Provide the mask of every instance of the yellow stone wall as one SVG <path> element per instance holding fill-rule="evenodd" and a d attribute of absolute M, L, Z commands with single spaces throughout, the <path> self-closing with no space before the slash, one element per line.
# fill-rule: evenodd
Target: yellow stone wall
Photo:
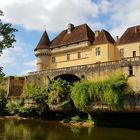
<path fill-rule="evenodd" d="M 81 65 L 92 64 L 98 62 L 102 62 L 118 60 L 117 56 L 115 55 L 118 53 L 115 53 L 117 49 L 113 44 L 107 43 L 106 44 L 96 45 L 91 45 L 80 48 L 70 50 L 70 49 L 66 52 L 61 52 L 61 48 L 60 48 L 58 53 L 52 53 L 52 54 L 49 58 L 49 65 L 48 69 L 54 69 L 68 67 L 76 66 Z M 99 47 L 100 49 L 100 55 L 98 56 L 96 56 L 96 48 Z M 54 57 L 55 55 L 56 61 L 55 63 L 52 63 L 52 57 Z M 78 52 L 81 52 L 81 57 L 79 60 L 78 57 Z M 67 60 L 67 54 L 70 54 L 70 60 Z"/>
<path fill-rule="evenodd" d="M 47 51 L 46 54 L 47 55 L 42 55 L 37 56 L 37 70 L 39 71 L 44 70 L 61 68 L 68 67 L 77 66 L 82 65 L 93 64 L 97 62 L 103 62 L 119 60 L 120 58 L 120 53 L 119 51 L 122 47 L 124 50 L 124 57 L 132 57 L 132 52 L 135 51 L 136 51 L 136 56 L 140 56 L 140 42 L 135 42 L 137 43 L 130 43 L 128 44 L 115 46 L 115 45 L 109 43 L 97 45 L 83 45 L 78 47 L 75 45 L 74 47 L 74 45 L 66 47 L 54 49 L 50 54 L 50 56 Z M 120 72 L 126 75 L 129 75 L 129 67 L 124 67 L 114 70 L 106 69 L 108 70 L 101 70 L 87 74 L 84 76 L 89 80 L 93 80 L 91 81 L 98 80 L 102 80 L 106 78 L 111 74 L 115 73 L 116 72 Z M 128 77 L 128 83 L 133 89 L 137 91 L 140 90 L 140 66 L 133 66 L 133 75 Z M 96 56 L 96 48 L 99 47 L 100 49 L 100 55 L 98 56 Z M 52 57 L 55 56 L 56 58 L 56 62 L 54 63 L 52 63 Z M 79 60 L 78 57 L 78 52 L 81 52 L 81 57 Z M 68 62 L 67 58 L 67 54 L 70 54 L 70 59 Z M 36 51 L 36 53 L 40 53 L 41 54 L 41 52 Z M 79 74 L 82 75 L 82 73 Z"/>
<path fill-rule="evenodd" d="M 140 56 L 140 42 L 134 42 L 136 43 L 131 43 L 122 45 L 118 45 L 117 47 L 120 51 L 120 49 L 124 49 L 124 57 L 133 57 L 133 51 L 136 51 L 136 56 Z"/>
<path fill-rule="evenodd" d="M 97 81 L 106 79 L 111 75 L 113 75 L 117 73 L 123 73 L 127 78 L 128 76 L 128 83 L 129 87 L 133 89 L 134 91 L 139 92 L 140 90 L 140 66 L 133 66 L 133 74 L 131 77 L 129 74 L 129 67 L 122 67 L 115 69 L 111 70 L 113 69 L 104 70 L 96 71 L 97 72 L 92 72 L 86 75 L 86 79 L 90 81 Z"/>

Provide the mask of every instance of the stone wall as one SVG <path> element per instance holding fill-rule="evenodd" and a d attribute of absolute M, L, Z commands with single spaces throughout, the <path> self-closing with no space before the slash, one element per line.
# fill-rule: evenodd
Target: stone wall
<path fill-rule="evenodd" d="M 125 112 L 139 112 L 140 110 L 140 94 L 135 94 L 137 95 L 125 95 L 124 99 L 123 97 L 123 102 L 121 107 L 122 108 L 118 110 L 120 111 Z M 114 111 L 118 111 L 116 110 L 115 110 L 107 105 L 107 104 L 104 103 L 99 101 L 100 102 L 92 102 L 86 107 L 86 111 L 91 112 L 101 111 L 103 112 Z"/>
<path fill-rule="evenodd" d="M 24 85 L 25 83 L 25 78 L 23 77 L 19 77 L 9 76 L 11 77 L 7 77 L 8 84 L 7 87 L 7 91 L 8 97 L 18 97 L 22 94 Z"/>

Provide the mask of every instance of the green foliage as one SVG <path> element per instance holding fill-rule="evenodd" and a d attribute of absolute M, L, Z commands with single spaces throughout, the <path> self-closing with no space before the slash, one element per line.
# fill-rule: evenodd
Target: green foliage
<path fill-rule="evenodd" d="M 2 72 L 3 68 L 3 67 L 0 67 L 0 78 L 4 77 L 6 75 Z"/>
<path fill-rule="evenodd" d="M 27 98 L 31 98 L 38 103 L 41 102 L 42 102 L 42 100 L 47 98 L 48 94 L 47 89 L 47 87 L 43 86 L 38 86 L 34 84 L 30 83 L 27 83 L 24 87 L 22 96 Z"/>
<path fill-rule="evenodd" d="M 0 114 L 3 114 L 5 112 L 7 101 L 6 93 L 2 91 L 0 93 Z"/>
<path fill-rule="evenodd" d="M 21 100 L 9 100 L 6 106 L 8 111 L 11 115 L 17 114 L 18 113 L 20 108 L 22 104 Z"/>
<path fill-rule="evenodd" d="M 83 110 L 88 103 L 89 103 L 90 97 L 91 95 L 88 94 L 89 84 L 90 83 L 83 81 L 85 82 L 79 82 L 75 83 L 73 87 L 72 88 L 71 93 L 71 97 L 73 101 L 76 108 L 80 110 Z"/>
<path fill-rule="evenodd" d="M 93 82 L 83 81 L 85 82 L 79 82 L 75 83 L 71 90 L 71 97 L 74 103 L 75 107 L 81 111 L 83 111 L 87 105 L 88 105 L 91 100 L 94 101 L 100 101 L 104 102 L 110 106 L 111 107 L 115 109 L 117 109 L 121 106 L 121 102 L 125 93 L 125 89 L 127 84 L 127 79 L 123 76 L 125 75 L 119 74 L 118 74 L 111 76 L 109 79 L 101 81 Z"/>
<path fill-rule="evenodd" d="M 29 83 L 25 85 L 23 91 L 22 97 L 26 99 L 31 99 L 36 102 L 37 105 L 36 110 L 40 111 L 39 112 L 40 115 L 48 106 L 47 103 L 48 95 L 48 91 L 46 90 L 48 90 L 46 86 L 40 86 L 30 83 Z M 35 110 L 34 106 L 33 109 L 34 110 Z"/>
<path fill-rule="evenodd" d="M 3 49 L 12 47 L 12 44 L 16 41 L 15 38 L 14 32 L 18 31 L 14 28 L 12 28 L 12 24 L 3 22 L 2 21 L 0 18 L 0 34 L 1 38 L 0 43 L 0 56 L 1 54 L 3 50 Z M 3 16 L 3 13 L 0 9 L 0 16 Z"/>
<path fill-rule="evenodd" d="M 81 120 L 81 118 L 77 115 L 78 116 L 71 117 L 70 121 L 73 122 L 80 122 Z"/>
<path fill-rule="evenodd" d="M 70 98 L 70 87 L 71 87 L 70 83 L 66 81 L 61 79 L 56 79 L 58 80 L 54 80 L 49 83 L 48 88 L 48 104 L 57 103 L 59 103 L 66 100 Z"/>
<path fill-rule="evenodd" d="M 104 81 L 105 87 L 102 98 L 101 99 L 111 107 L 113 108 L 117 108 L 116 109 L 121 107 L 121 103 L 124 95 L 125 94 L 125 90 L 127 83 L 127 79 L 123 76 L 125 75 L 113 75 L 115 76 L 111 76 L 108 80 Z"/>

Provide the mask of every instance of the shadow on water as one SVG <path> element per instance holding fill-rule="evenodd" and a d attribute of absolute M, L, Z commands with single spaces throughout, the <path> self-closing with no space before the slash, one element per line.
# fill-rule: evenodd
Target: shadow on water
<path fill-rule="evenodd" d="M 86 128 L 68 127 L 61 124 L 57 122 L 51 122 L 35 120 L 25 120 L 19 121 L 7 120 L 3 120 L 1 121 L 0 122 L 0 140 L 94 140 L 92 139 L 99 140 L 140 140 L 140 131 L 138 130 L 123 129 L 117 128 L 94 127 Z"/>

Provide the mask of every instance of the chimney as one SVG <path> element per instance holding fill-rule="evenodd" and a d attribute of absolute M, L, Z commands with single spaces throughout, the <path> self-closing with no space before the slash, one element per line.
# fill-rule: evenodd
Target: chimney
<path fill-rule="evenodd" d="M 100 32 L 101 31 L 97 30 L 95 32 L 95 38 L 97 38 Z"/>
<path fill-rule="evenodd" d="M 139 30 L 136 26 L 135 28 L 135 33 L 138 33 L 139 31 Z"/>
<path fill-rule="evenodd" d="M 116 41 L 120 40 L 119 39 L 119 36 L 116 36 Z"/>
<path fill-rule="evenodd" d="M 70 34 L 74 28 L 74 25 L 70 23 L 69 22 L 68 27 L 67 33 Z"/>

